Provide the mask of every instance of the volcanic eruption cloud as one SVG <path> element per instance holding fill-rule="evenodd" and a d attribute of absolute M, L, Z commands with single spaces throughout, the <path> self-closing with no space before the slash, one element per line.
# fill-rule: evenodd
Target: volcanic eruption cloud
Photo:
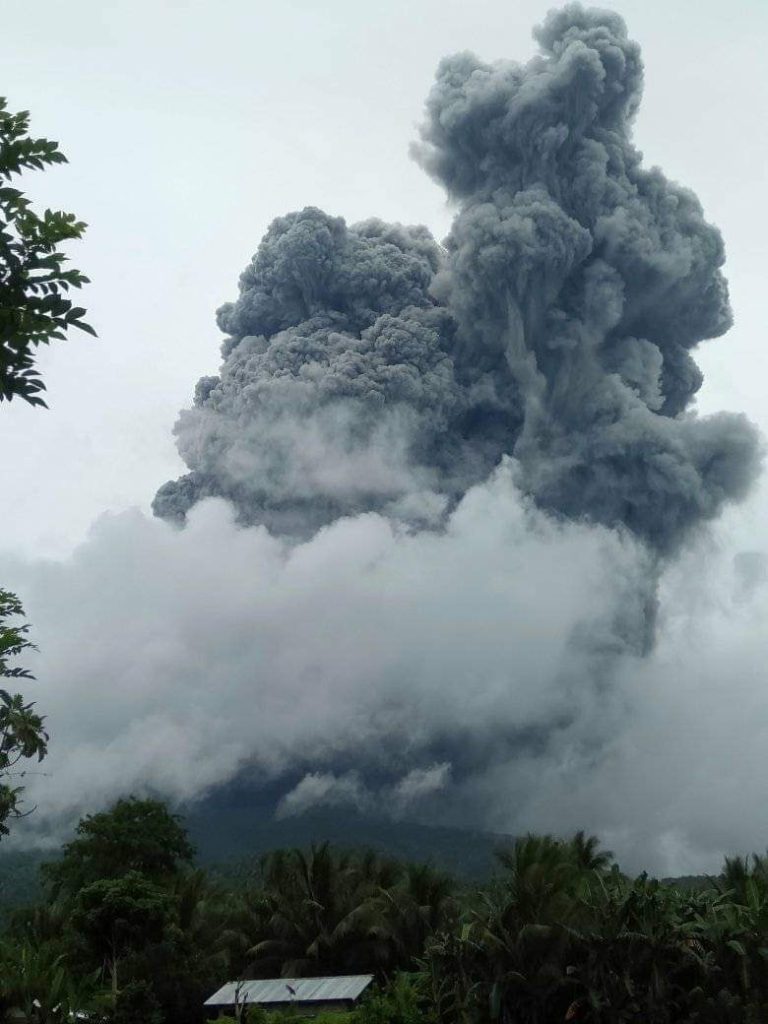
<path fill-rule="evenodd" d="M 690 408 L 703 381 L 691 351 L 731 324 L 721 235 L 705 219 L 696 195 L 643 165 L 630 131 L 643 89 L 640 52 L 618 15 L 570 4 L 551 13 L 535 33 L 541 52 L 524 66 L 458 54 L 440 63 L 413 156 L 446 191 L 457 215 L 442 246 L 422 227 L 346 221 L 311 207 L 275 219 L 240 279 L 238 298 L 219 309 L 223 361 L 218 376 L 203 377 L 176 427 L 178 449 L 190 472 L 158 489 L 152 520 L 133 512 L 101 520 L 68 564 L 14 566 L 43 650 L 36 666 L 54 737 L 54 784 L 37 784 L 38 828 L 131 787 L 188 800 L 239 776 L 285 783 L 278 813 L 293 814 L 322 803 L 366 808 L 386 803 L 395 814 L 516 831 L 525 828 L 596 830 L 625 857 L 642 846 L 645 866 L 686 867 L 720 854 L 726 828 L 749 838 L 723 790 L 716 828 L 706 825 L 712 779 L 680 776 L 695 741 L 681 723 L 691 705 L 713 712 L 722 665 L 758 664 L 766 654 L 750 627 L 763 576 L 761 556 L 742 553 L 734 562 L 712 546 L 707 569 L 695 552 L 710 543 L 704 526 L 747 493 L 760 468 L 758 432 L 741 414 L 698 415 Z M 76 693 L 95 691 L 100 679 L 95 732 L 78 726 Z M 699 595 L 717 578 L 718 597 L 691 605 L 693 565 Z M 676 773 L 681 788 L 657 795 Z M 718 747 L 703 730 L 695 742 Z"/>
<path fill-rule="evenodd" d="M 446 190 L 459 211 L 443 250 L 424 229 L 371 221 L 351 226 L 312 207 L 275 220 L 241 279 L 239 299 L 219 309 L 218 323 L 226 334 L 221 375 L 198 382 L 195 407 L 181 415 L 177 428 L 179 450 L 191 473 L 161 488 L 154 505 L 157 515 L 180 519 L 202 497 L 219 496 L 232 500 L 243 523 L 264 523 L 276 533 L 304 537 L 344 515 L 375 510 L 394 517 L 439 516 L 508 456 L 515 459 L 518 484 L 542 509 L 573 519 L 625 527 L 657 553 L 673 552 L 692 530 L 745 492 L 755 472 L 756 433 L 741 416 L 694 418 L 683 415 L 703 381 L 690 349 L 725 332 L 731 324 L 721 236 L 704 219 L 696 196 L 642 166 L 629 131 L 643 85 L 640 54 L 617 15 L 570 5 L 551 14 L 535 35 L 543 53 L 525 66 L 485 63 L 466 53 L 446 59 L 439 67 L 415 157 Z"/>

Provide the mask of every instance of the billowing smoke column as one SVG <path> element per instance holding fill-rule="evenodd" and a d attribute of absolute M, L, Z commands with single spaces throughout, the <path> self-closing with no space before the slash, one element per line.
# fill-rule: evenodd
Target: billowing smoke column
<path fill-rule="evenodd" d="M 181 414 L 177 442 L 191 474 L 162 488 L 154 503 L 158 515 L 181 517 L 200 498 L 217 494 L 232 499 L 246 523 L 263 522 L 279 533 L 303 535 L 343 514 L 374 508 L 402 515 L 433 516 L 510 453 L 519 461 L 522 484 L 546 509 L 628 527 L 661 551 L 671 549 L 690 528 L 745 492 L 756 466 L 756 433 L 742 417 L 724 415 L 703 419 L 683 415 L 703 380 L 689 352 L 699 341 L 724 333 L 730 322 L 721 237 L 704 219 L 696 197 L 642 166 L 628 132 L 643 82 L 640 56 L 617 15 L 570 6 L 551 14 L 537 34 L 543 53 L 527 65 L 487 65 L 464 53 L 441 63 L 416 155 L 460 206 L 444 256 L 424 228 L 405 228 L 372 221 L 349 228 L 313 208 L 275 220 L 241 281 L 239 300 L 219 311 L 219 325 L 227 333 L 221 377 L 200 380 L 194 409 Z"/>
<path fill-rule="evenodd" d="M 470 375 L 470 387 L 502 380 L 516 392 L 521 428 L 511 449 L 521 462 L 524 485 L 545 507 L 573 516 L 585 515 L 611 525 L 623 523 L 660 550 L 672 548 L 692 525 L 715 514 L 724 500 L 741 496 L 755 473 L 756 433 L 742 417 L 723 416 L 700 420 L 681 416 L 703 381 L 689 351 L 701 340 L 722 334 L 731 323 L 726 284 L 720 270 L 724 257 L 720 234 L 705 222 L 695 195 L 667 181 L 658 170 L 645 171 L 630 140 L 630 123 L 641 98 L 642 70 L 639 51 L 617 15 L 570 5 L 551 14 L 536 35 L 544 53 L 524 68 L 511 65 L 486 66 L 467 53 L 443 62 L 429 102 L 429 117 L 418 152 L 425 167 L 445 185 L 461 207 L 449 240 L 450 261 L 434 287 L 459 320 L 462 376 Z"/>
<path fill-rule="evenodd" d="M 764 534 L 749 521 L 746 552 L 696 536 L 696 528 L 744 493 L 758 466 L 756 431 L 741 416 L 696 417 L 689 409 L 702 380 L 690 350 L 730 324 L 721 242 L 693 195 L 643 167 L 629 135 L 642 84 L 639 56 L 617 16 L 570 5 L 551 15 L 538 34 L 542 54 L 527 65 L 486 65 L 466 53 L 441 64 L 415 156 L 445 186 L 458 214 L 443 249 L 424 228 L 346 223 L 312 208 L 275 220 L 241 280 L 240 297 L 218 314 L 225 338 L 220 376 L 203 379 L 175 429 L 190 474 L 160 489 L 152 519 L 137 511 L 101 518 L 84 544 L 64 563 L 0 556 L 0 577 L 23 597 L 38 640 L 36 696 L 54 735 L 47 777 L 30 780 L 31 829 L 53 833 L 124 792 L 158 792 L 179 802 L 232 782 L 281 790 L 281 815 L 317 805 L 355 807 L 510 832 L 586 829 L 600 834 L 627 866 L 676 873 L 714 870 L 724 850 L 764 847 L 766 616 Z"/>
<path fill-rule="evenodd" d="M 202 496 L 225 496 L 235 503 L 243 523 L 265 522 L 275 533 L 303 536 L 346 513 L 382 507 L 424 490 L 417 504 L 429 517 L 443 509 L 436 491 L 448 474 L 460 472 L 442 450 L 441 434 L 451 438 L 461 398 L 451 359 L 453 319 L 428 293 L 439 265 L 439 249 L 425 228 L 407 228 L 371 221 L 352 227 L 313 208 L 276 219 L 240 281 L 240 300 L 219 310 L 219 324 L 229 335 L 223 346 L 224 363 L 220 378 L 203 378 L 198 384 L 194 409 L 181 414 L 177 429 L 179 450 L 193 472 L 159 491 L 153 507 L 160 516 L 181 517 Z"/>
<path fill-rule="evenodd" d="M 740 415 L 698 418 L 686 412 L 703 379 L 689 352 L 701 341 L 722 334 L 731 324 L 720 234 L 704 220 L 697 197 L 642 164 L 629 132 L 643 84 L 639 50 L 617 15 L 572 4 L 551 13 L 536 34 L 542 53 L 527 64 L 486 64 L 467 52 L 441 63 L 415 156 L 444 187 L 459 210 L 443 251 L 425 230 L 369 221 L 352 227 L 313 208 L 275 220 L 240 282 L 240 298 L 219 310 L 219 325 L 226 334 L 221 375 L 199 381 L 194 408 L 182 414 L 175 431 L 190 474 L 161 488 L 153 506 L 159 516 L 180 519 L 203 496 L 230 498 L 244 523 L 262 522 L 276 532 L 299 538 L 344 514 L 374 509 L 411 521 L 433 523 L 475 482 L 483 480 L 505 454 L 516 460 L 519 485 L 543 508 L 566 516 L 626 527 L 661 554 L 673 550 L 693 526 L 714 516 L 725 501 L 743 496 L 757 468 L 756 430 Z"/>

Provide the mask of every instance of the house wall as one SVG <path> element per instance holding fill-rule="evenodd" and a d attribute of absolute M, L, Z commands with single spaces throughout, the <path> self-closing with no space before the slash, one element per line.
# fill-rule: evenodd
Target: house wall
<path fill-rule="evenodd" d="M 295 1001 L 280 1003 L 271 1003 L 267 1004 L 249 1003 L 248 1006 L 259 1005 L 267 1011 L 294 1011 L 299 1016 L 312 1017 L 325 1012 L 343 1012 L 351 1010 L 354 1006 L 356 1001 L 348 1000 L 340 1000 L 330 1001 L 315 1001 L 307 1002 Z M 235 1005 L 216 1007 L 217 1017 L 230 1017 L 235 1016 Z"/>

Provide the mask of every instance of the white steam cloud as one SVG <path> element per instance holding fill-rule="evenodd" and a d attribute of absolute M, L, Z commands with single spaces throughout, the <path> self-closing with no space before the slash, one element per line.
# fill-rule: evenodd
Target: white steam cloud
<path fill-rule="evenodd" d="M 589 829 L 603 835 L 628 867 L 675 871 L 713 868 L 724 851 L 766 845 L 762 790 L 768 721 L 763 702 L 768 594 L 763 538 L 716 543 L 719 516 L 747 494 L 760 466 L 756 428 L 740 415 L 697 416 L 692 406 L 703 378 L 690 352 L 731 324 L 722 240 L 693 194 L 643 166 L 631 134 L 643 82 L 641 56 L 618 15 L 570 4 L 551 14 L 536 34 L 542 52 L 526 65 L 487 64 L 466 52 L 441 62 L 415 156 L 447 190 L 458 215 L 442 249 L 425 229 L 367 221 L 356 226 L 312 208 L 275 219 L 240 281 L 239 298 L 218 311 L 224 338 L 220 373 L 198 381 L 193 407 L 181 413 L 175 434 L 189 473 L 157 491 L 154 520 L 135 512 L 103 518 L 71 559 L 59 563 L 0 558 L 0 579 L 22 596 L 40 644 L 35 693 L 54 736 L 46 776 L 26 780 L 38 810 L 28 826 L 43 838 L 123 792 L 153 791 L 177 800 L 196 798 L 240 776 L 286 784 L 280 815 L 319 805 L 368 809 L 386 802 L 393 813 L 509 831 Z"/>
<path fill-rule="evenodd" d="M 240 528 L 226 502 L 212 499 L 195 507 L 184 530 L 133 512 L 102 519 L 69 562 L 26 564 L 3 559 L 2 575 L 24 595 L 42 649 L 31 664 L 39 677 L 33 693 L 48 715 L 54 741 L 45 776 L 26 779 L 39 810 L 28 822 L 40 837 L 71 825 L 76 816 L 129 791 L 158 791 L 175 800 L 199 796 L 251 766 L 266 781 L 298 767 L 305 777 L 283 800 L 279 813 L 290 814 L 321 804 L 367 809 L 384 790 L 394 811 L 507 831 L 585 827 L 600 832 L 629 866 L 681 871 L 714 867 L 724 849 L 760 847 L 768 828 L 761 818 L 768 719 L 763 711 L 768 591 L 760 576 L 745 588 L 744 560 L 704 539 L 662 577 L 657 648 L 648 656 L 614 652 L 616 611 L 634 598 L 647 556 L 631 537 L 595 525 L 556 522 L 519 494 L 508 463 L 487 483 L 469 491 L 442 532 L 409 532 L 376 513 L 339 521 L 298 546 L 285 544 L 260 527 Z M 337 771 L 340 760 L 357 768 Z"/>

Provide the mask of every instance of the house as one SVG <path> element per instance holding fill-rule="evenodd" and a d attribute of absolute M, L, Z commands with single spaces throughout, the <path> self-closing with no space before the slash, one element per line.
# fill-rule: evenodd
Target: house
<path fill-rule="evenodd" d="M 216 1011 L 218 1016 L 235 1014 L 237 1008 L 256 1004 L 266 1009 L 295 1008 L 306 1016 L 328 1011 L 344 1011 L 352 1008 L 373 981 L 373 975 L 355 975 L 350 976 L 303 978 L 287 978 L 256 980 L 245 980 L 227 983 L 206 1001 L 205 1006 Z"/>

